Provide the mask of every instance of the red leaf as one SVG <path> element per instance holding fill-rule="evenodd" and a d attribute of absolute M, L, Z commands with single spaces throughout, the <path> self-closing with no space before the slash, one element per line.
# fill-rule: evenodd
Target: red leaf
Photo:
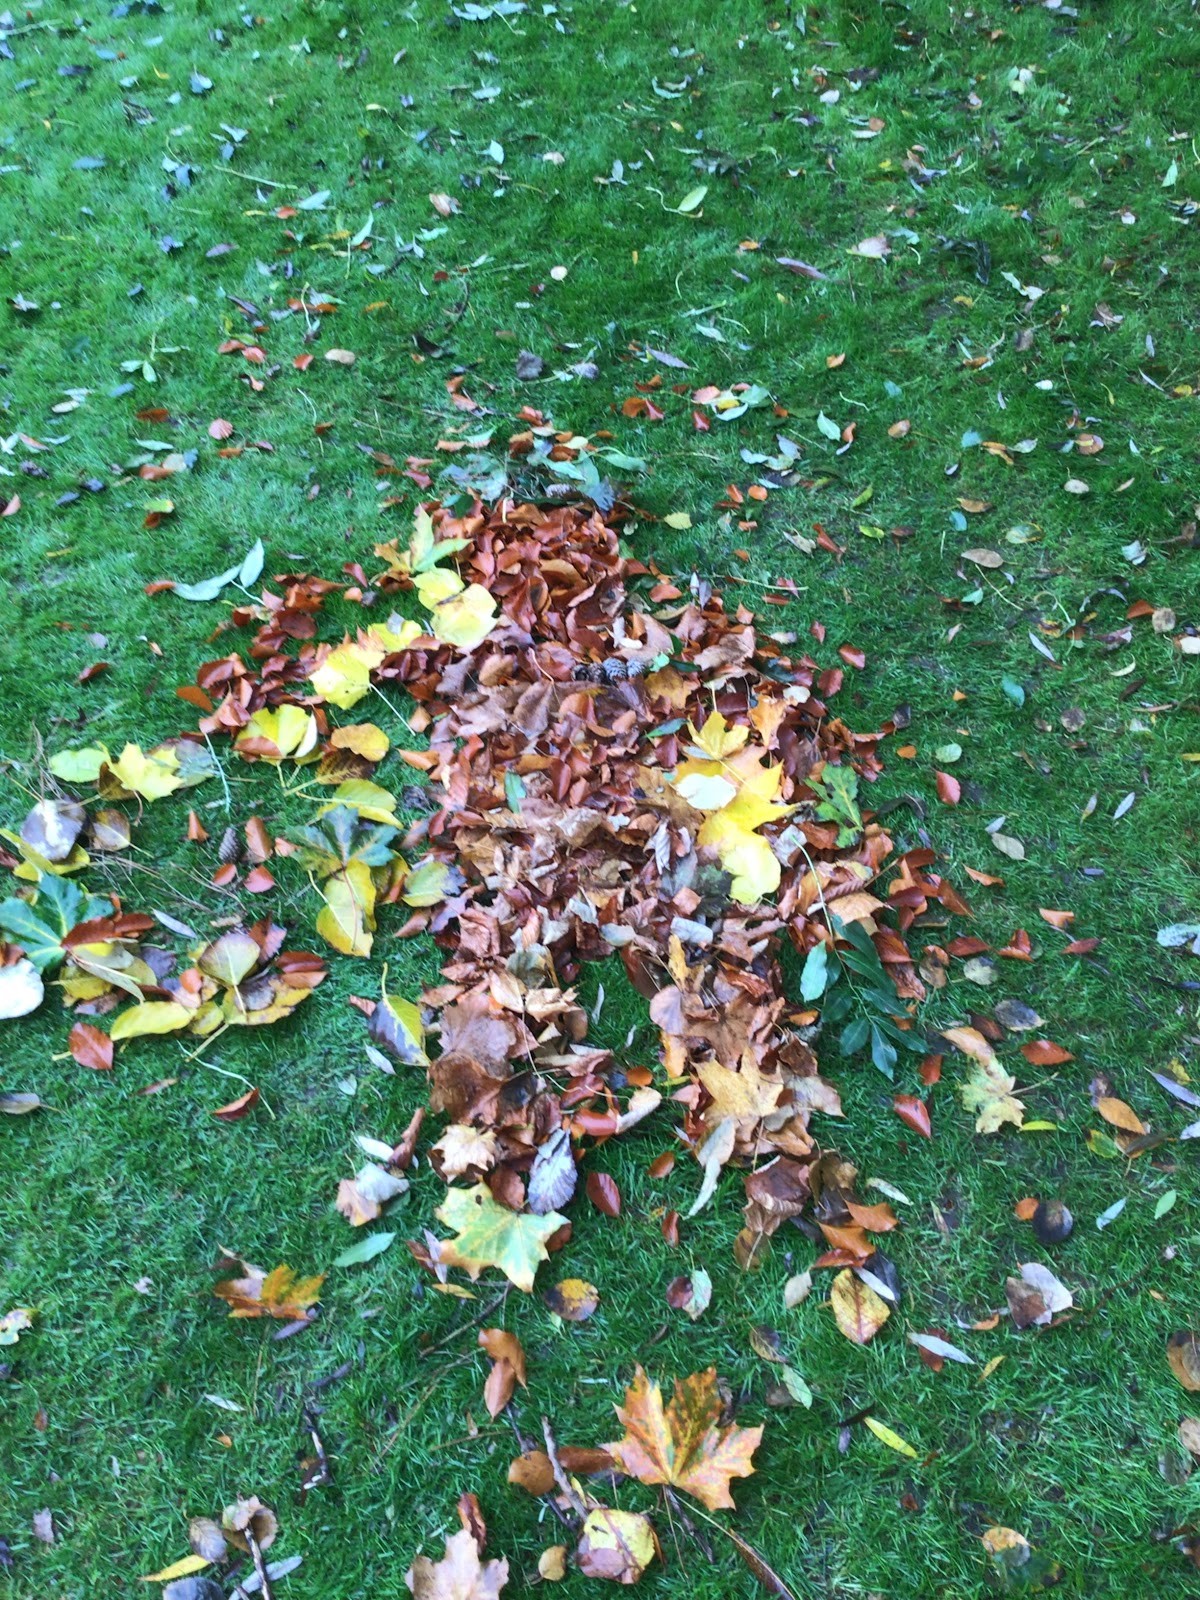
<path fill-rule="evenodd" d="M 93 663 L 81 671 L 77 676 L 77 682 L 82 685 L 89 682 L 110 669 L 110 663 L 102 660 Z"/>
<path fill-rule="evenodd" d="M 256 1107 L 260 1100 L 260 1092 L 257 1087 L 253 1087 L 235 1100 L 209 1113 L 215 1118 L 224 1122 L 234 1122 L 240 1120 Z"/>
<path fill-rule="evenodd" d="M 270 892 L 276 887 L 276 881 L 270 872 L 265 866 L 260 865 L 253 867 L 246 877 L 244 885 L 248 892 L 259 894 Z"/>
<path fill-rule="evenodd" d="M 843 645 L 838 648 L 838 654 L 847 665 L 858 670 L 864 669 L 866 664 L 865 652 L 859 648 L 848 645 Z"/>
<path fill-rule="evenodd" d="M 586 1182 L 586 1192 L 593 1205 L 606 1216 L 617 1217 L 621 1212 L 621 1198 L 619 1189 L 614 1179 L 606 1173 L 593 1172 L 588 1174 Z"/>
<path fill-rule="evenodd" d="M 80 1065 L 96 1070 L 111 1070 L 113 1066 L 113 1045 L 109 1036 L 100 1029 L 89 1023 L 77 1022 L 71 1028 L 68 1041 L 70 1053 Z"/>
<path fill-rule="evenodd" d="M 216 440 L 223 440 L 229 438 L 234 431 L 232 423 L 223 418 L 217 418 L 210 422 L 207 430 L 210 437 Z"/>
<path fill-rule="evenodd" d="M 943 1061 L 943 1056 L 939 1054 L 932 1054 L 923 1059 L 919 1069 L 919 1075 L 926 1086 L 932 1086 L 940 1081 Z"/>
<path fill-rule="evenodd" d="M 661 1224 L 661 1233 L 666 1243 L 673 1248 L 678 1246 L 680 1235 L 680 1217 L 677 1210 L 671 1209 L 664 1214 Z"/>
<path fill-rule="evenodd" d="M 1083 955 L 1092 953 L 1098 946 L 1101 941 L 1099 938 L 1093 937 L 1073 941 L 1065 947 L 1063 953 L 1069 955 Z"/>
<path fill-rule="evenodd" d="M 931 1124 L 928 1109 L 925 1102 L 914 1096 L 898 1095 L 893 1098 L 893 1110 L 910 1129 L 921 1136 L 928 1139 L 932 1138 Z"/>
<path fill-rule="evenodd" d="M 1032 1066 L 1046 1067 L 1060 1065 L 1075 1059 L 1072 1053 L 1046 1039 L 1039 1039 L 1027 1043 L 1021 1046 L 1021 1053 Z"/>
<path fill-rule="evenodd" d="M 669 1175 L 674 1167 L 676 1159 L 674 1152 L 668 1151 L 661 1154 L 650 1163 L 647 1174 L 653 1179 L 662 1179 Z"/>
<path fill-rule="evenodd" d="M 961 797 L 961 785 L 958 779 L 951 774 L 938 770 L 935 775 L 938 796 L 942 803 L 948 806 L 957 806 Z"/>

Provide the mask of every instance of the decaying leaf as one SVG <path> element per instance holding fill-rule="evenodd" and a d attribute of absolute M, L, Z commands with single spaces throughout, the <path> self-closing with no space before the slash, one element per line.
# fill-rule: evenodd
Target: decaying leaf
<path fill-rule="evenodd" d="M 1020 1277 L 1009 1277 L 1006 1281 L 1006 1294 L 1013 1321 L 1018 1328 L 1048 1325 L 1059 1312 L 1069 1309 L 1074 1303 L 1070 1291 L 1045 1267 L 1038 1263 L 1026 1263 L 1020 1266 Z"/>
<path fill-rule="evenodd" d="M 242 1260 L 244 1277 L 223 1280 L 214 1286 L 213 1294 L 228 1303 L 232 1318 L 256 1318 L 266 1316 L 292 1321 L 305 1319 L 319 1298 L 325 1274 L 299 1278 L 287 1264 L 281 1264 L 268 1273 Z"/>
<path fill-rule="evenodd" d="M 837 1274 L 830 1288 L 830 1301 L 838 1327 L 845 1337 L 855 1343 L 865 1345 L 877 1334 L 890 1315 L 890 1308 L 886 1301 L 847 1267 Z"/>
<path fill-rule="evenodd" d="M 465 1528 L 445 1540 L 445 1555 L 437 1563 L 422 1555 L 416 1557 L 404 1580 L 415 1600 L 497 1600 L 508 1581 L 508 1563 L 503 1558 L 481 1562 L 479 1547 L 472 1533 Z"/>
<path fill-rule="evenodd" d="M 589 1512 L 582 1527 L 576 1558 L 581 1572 L 587 1576 L 629 1585 L 636 1583 L 658 1554 L 657 1539 L 649 1519 L 640 1513 L 597 1506 Z"/>
<path fill-rule="evenodd" d="M 1177 1331 L 1170 1336 L 1167 1343 L 1167 1358 L 1171 1371 L 1182 1386 L 1190 1392 L 1200 1392 L 1200 1338 L 1192 1331 Z"/>

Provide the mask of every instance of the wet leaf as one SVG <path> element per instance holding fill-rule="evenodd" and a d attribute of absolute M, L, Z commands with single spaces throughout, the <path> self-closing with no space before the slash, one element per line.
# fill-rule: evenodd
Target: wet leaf
<path fill-rule="evenodd" d="M 619 1442 L 605 1446 L 619 1470 L 647 1484 L 666 1484 L 691 1494 L 710 1510 L 733 1507 L 730 1480 L 753 1474 L 752 1456 L 761 1439 L 762 1427 L 744 1428 L 720 1422 L 722 1407 L 715 1368 L 675 1382 L 673 1399 L 664 1407 L 660 1388 L 638 1367 L 634 1381 L 616 1415 L 627 1431 Z"/>

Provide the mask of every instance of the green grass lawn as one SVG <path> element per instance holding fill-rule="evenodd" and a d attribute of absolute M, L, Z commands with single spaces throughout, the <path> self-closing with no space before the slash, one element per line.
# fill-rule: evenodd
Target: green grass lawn
<path fill-rule="evenodd" d="M 1170 1534 L 1200 1520 L 1200 1496 L 1175 1428 L 1195 1405 L 1167 1370 L 1166 1337 L 1199 1321 L 1196 1145 L 1167 1141 L 1128 1164 L 1094 1140 L 1093 1077 L 1171 1136 L 1191 1119 L 1147 1074 L 1196 1057 L 1195 958 L 1156 945 L 1160 925 L 1200 918 L 1198 660 L 1175 642 L 1200 616 L 1197 500 L 1200 32 L 1185 0 L 1045 7 L 568 0 L 475 21 L 472 6 L 289 4 L 262 16 L 215 4 L 126 4 L 87 15 L 36 0 L 0 25 L 0 500 L 6 617 L 0 649 L 3 824 L 14 828 L 37 793 L 40 750 L 168 736 L 195 724 L 173 691 L 206 659 L 244 646 L 221 601 L 193 606 L 143 586 L 221 572 L 261 537 L 270 572 L 339 572 L 406 528 L 422 491 L 363 452 L 455 462 L 437 441 L 510 435 L 525 405 L 648 463 L 629 479 L 632 551 L 741 591 L 763 627 L 863 649 L 837 710 L 862 730 L 909 705 L 876 795 L 903 846 L 931 841 L 976 913 L 967 930 L 997 949 L 1026 928 L 1036 959 L 1000 960 L 986 990 L 955 968 L 922 1021 L 944 1027 L 1011 996 L 1035 1006 L 1074 1062 L 1018 1076 L 1035 1131 L 979 1137 L 953 1091 L 964 1063 L 948 1054 L 928 1143 L 907 1132 L 870 1063 L 822 1055 L 847 1107 L 840 1151 L 909 1197 L 888 1248 L 907 1290 L 901 1310 L 865 1350 L 837 1332 L 823 1290 L 786 1312 L 781 1287 L 817 1253 L 800 1233 L 781 1232 L 765 1269 L 746 1277 L 731 1259 L 742 1190 L 735 1172 L 671 1251 L 658 1221 L 696 1193 L 693 1162 L 656 1184 L 645 1168 L 674 1139 L 666 1111 L 601 1154 L 626 1199 L 618 1221 L 577 1203 L 574 1240 L 542 1275 L 590 1277 L 603 1297 L 591 1321 L 566 1327 L 514 1290 L 490 1316 L 524 1341 L 531 1373 L 510 1414 L 526 1439 L 550 1416 L 561 1443 L 602 1443 L 636 1361 L 664 1379 L 715 1364 L 765 1441 L 729 1520 L 804 1596 L 970 1596 L 991 1582 L 980 1536 L 992 1522 L 1014 1527 L 1060 1566 L 1066 1595 L 1184 1596 L 1196 1579 Z M 430 1225 L 444 1188 L 424 1163 L 393 1222 L 398 1242 L 370 1266 L 329 1272 L 319 1321 L 294 1340 L 227 1318 L 210 1290 L 220 1249 L 320 1272 L 352 1239 L 331 1201 L 361 1133 L 396 1138 L 425 1093 L 422 1078 L 377 1071 L 349 995 L 376 995 L 379 964 L 333 959 L 331 979 L 293 1021 L 221 1042 L 204 1061 L 261 1086 L 266 1106 L 234 1126 L 208 1115 L 242 1087 L 165 1040 L 134 1043 L 107 1075 L 64 1058 L 67 1024 L 56 999 L 4 1031 L 3 1090 L 37 1090 L 52 1109 L 0 1127 L 0 1307 L 36 1305 L 38 1321 L 0 1365 L 0 1587 L 27 1600 L 146 1594 L 137 1579 L 186 1553 L 186 1520 L 253 1493 L 279 1509 L 279 1554 L 305 1557 L 281 1595 L 400 1600 L 417 1549 L 439 1555 L 461 1491 L 475 1490 L 521 1595 L 559 1524 L 505 1481 L 515 1429 L 487 1417 L 471 1318 L 487 1305 L 437 1295 L 400 1242 Z M 182 841 L 184 805 L 148 809 L 129 861 L 89 880 L 200 927 L 231 908 L 209 884 L 214 856 Z M 659 1517 L 665 1556 L 642 1592 L 713 1599 L 765 1592 L 718 1533 L 710 1554 Z M 1004 1278 L 1029 1259 L 1048 1263 L 1074 1292 L 1078 1315 L 1054 1330 L 962 1332 L 1004 1305 Z M 305 815 L 269 770 L 229 762 L 231 810 L 214 782 L 190 795 L 213 836 L 257 810 L 274 828 Z M 615 972 L 588 973 L 597 1036 L 654 1065 L 656 1033 Z M 811 1410 L 766 1407 L 774 1376 L 749 1339 L 768 1325 L 815 1394 Z M 697 433 L 687 389 L 762 384 L 775 402 Z M 727 485 L 754 486 L 782 432 L 799 447 L 799 484 L 722 511 Z M 433 946 L 380 938 L 392 990 L 415 997 L 438 973 Z M 1026 1195 L 1063 1198 L 1077 1219 L 1069 1242 L 1044 1248 L 1012 1209 Z M 334 1480 L 297 1505 L 306 1403 L 316 1409 Z M 669 1279 L 702 1264 L 715 1281 L 711 1309 L 694 1325 L 665 1304 Z M 313 949 L 316 897 L 283 872 L 275 912 Z M 904 1336 L 937 1327 L 976 1359 L 934 1374 Z M 1038 908 L 1067 909 L 1098 950 L 1074 959 Z M 919 1459 L 898 1455 L 849 1419 L 868 1411 L 912 1442 Z M 660 421 L 622 415 L 622 403 L 658 374 Z M 165 485 L 136 475 L 170 448 L 195 460 Z M 258 450 L 222 457 L 207 425 L 218 417 Z M 1000 817 L 1026 858 L 1001 856 L 986 829 Z M 961 804 L 938 804 L 935 769 L 961 780 Z M 217 351 L 228 338 L 261 343 L 265 363 Z M 145 530 L 147 503 L 166 493 L 176 510 Z M 456 408 L 446 384 L 459 373 L 478 411 Z M 58 1538 L 40 1543 L 30 1519 L 48 1506 Z M 648 1509 L 652 1492 L 628 1483 L 618 1503 Z M 516 377 L 519 351 L 542 358 L 540 378 Z M 783 606 L 761 600 L 779 578 L 798 590 Z M 310 322 L 288 300 L 336 305 Z M 886 260 L 849 252 L 883 235 Z M 921 1089 L 910 1057 L 895 1087 Z"/>

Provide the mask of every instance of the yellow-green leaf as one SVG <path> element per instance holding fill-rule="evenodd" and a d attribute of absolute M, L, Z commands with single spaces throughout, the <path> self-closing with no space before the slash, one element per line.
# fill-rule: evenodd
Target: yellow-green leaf
<path fill-rule="evenodd" d="M 197 1554 L 190 1554 L 171 1565 L 156 1572 L 142 1577 L 140 1581 L 149 1582 L 166 1583 L 198 1573 L 212 1564 L 207 1558 Z"/>
<path fill-rule="evenodd" d="M 148 1001 L 125 1010 L 114 1021 L 109 1034 L 113 1041 L 119 1042 L 135 1037 L 164 1034 L 177 1031 L 187 1026 L 193 1020 L 195 1013 L 177 1002 Z"/>
<path fill-rule="evenodd" d="M 869 1414 L 862 1419 L 870 1431 L 883 1443 L 896 1452 L 914 1459 L 918 1458 L 918 1452 L 896 1432 Z"/>
<path fill-rule="evenodd" d="M 109 771 L 122 787 L 148 801 L 164 798 L 183 786 L 183 779 L 180 775 L 178 758 L 170 751 L 164 750 L 145 753 L 137 743 L 126 743 L 119 759 L 108 764 Z"/>
<path fill-rule="evenodd" d="M 554 1212 L 539 1216 L 515 1212 L 498 1203 L 484 1184 L 468 1189 L 451 1189 L 435 1215 L 458 1236 L 441 1247 L 441 1260 L 465 1270 L 474 1281 L 486 1267 L 498 1267 L 518 1289 L 532 1293 L 537 1266 L 548 1257 L 545 1242 L 565 1224 L 567 1219 Z"/>
<path fill-rule="evenodd" d="M 329 877 L 321 886 L 325 904 L 316 920 L 316 930 L 333 948 L 346 955 L 365 957 L 371 953 L 373 937 L 368 921 L 368 911 L 360 895 L 360 884 L 350 878 L 350 872 L 363 864 L 352 862 L 347 868 Z M 367 877 L 369 883 L 369 869 L 362 868 Z"/>

